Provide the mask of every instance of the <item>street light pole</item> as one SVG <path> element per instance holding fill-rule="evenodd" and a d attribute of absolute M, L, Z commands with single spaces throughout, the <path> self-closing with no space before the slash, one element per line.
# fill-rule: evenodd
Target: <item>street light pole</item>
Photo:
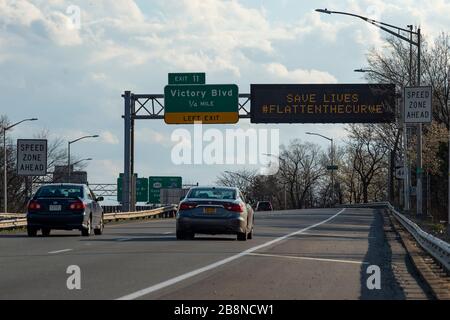
<path fill-rule="evenodd" d="M 35 118 L 31 118 L 29 119 L 25 119 L 7 127 L 6 128 L 6 123 L 3 129 L 3 142 L 4 162 L 4 195 L 3 193 L 4 201 L 4 213 L 7 213 L 8 208 L 7 189 L 7 159 L 6 138 L 6 131 L 26 121 L 35 121 L 39 119 Z"/>
<path fill-rule="evenodd" d="M 3 141 L 4 159 L 4 196 L 3 194 L 4 202 L 4 213 L 5 213 L 9 212 L 7 210 L 7 159 L 6 140 L 6 128 L 4 128 L 3 133 Z"/>
<path fill-rule="evenodd" d="M 72 164 L 72 166 L 74 166 L 79 163 L 85 161 L 90 161 L 94 159 L 90 158 L 85 158 L 87 159 L 83 159 L 79 160 Z"/>
<path fill-rule="evenodd" d="M 71 163 L 70 158 L 70 147 L 71 143 L 69 140 L 68 145 L 68 167 L 67 165 L 68 169 L 68 181 L 66 182 L 70 182 L 71 178 L 71 174 L 70 161 Z"/>
<path fill-rule="evenodd" d="M 326 9 L 316 9 L 317 12 L 328 14 L 338 14 L 352 16 L 363 20 L 379 28 L 388 33 L 409 43 L 410 46 L 414 45 L 418 47 L 417 64 L 417 85 L 420 86 L 421 64 L 421 31 L 419 27 L 416 32 L 412 31 L 412 26 L 408 24 L 408 29 L 403 28 L 378 21 L 359 15 L 346 12 L 334 11 Z M 417 209 L 417 215 L 422 215 L 422 126 L 421 122 L 418 126 L 417 139 L 417 182 L 416 191 Z M 417 35 L 417 43 L 412 40 L 412 35 Z M 404 32 L 410 35 L 408 38 L 399 33 Z M 396 32 L 392 29 L 396 29 Z M 410 70 L 410 76 L 412 73 Z"/>
<path fill-rule="evenodd" d="M 447 234 L 450 235 L 450 130 L 449 133 L 449 137 L 448 156 L 448 205 L 447 203 L 448 209 L 448 213 L 447 230 Z M 447 90 L 450 91 L 450 69 L 448 72 L 448 86 Z"/>
<path fill-rule="evenodd" d="M 287 184 L 286 180 L 283 184 L 284 188 L 284 209 L 287 210 Z M 271 154 L 265 153 L 262 154 L 264 155 L 274 157 L 275 157 L 279 160 L 277 161 L 283 161 L 283 159 L 278 155 Z"/>
<path fill-rule="evenodd" d="M 97 138 L 100 136 L 98 135 L 87 135 L 89 136 L 84 136 L 68 142 L 68 182 L 72 181 L 71 180 L 71 170 L 70 153 L 70 148 L 71 144 L 72 144 L 83 139 L 90 138 Z"/>
<path fill-rule="evenodd" d="M 423 166 L 422 153 L 422 123 L 419 123 L 418 127 L 417 140 L 417 178 L 416 193 L 416 197 L 417 215 L 422 215 L 423 205 L 422 200 L 423 202 L 423 195 L 422 186 L 423 176 L 422 171 L 423 173 L 422 164 Z M 421 86 L 421 35 L 420 28 L 417 29 L 418 49 L 417 82 L 417 86 Z"/>
<path fill-rule="evenodd" d="M 334 149 L 334 141 L 333 139 L 317 133 L 307 132 L 306 133 L 306 134 L 311 135 L 315 135 L 321 137 L 330 141 L 331 143 L 331 151 L 330 149 L 331 157 L 331 167 L 332 165 L 331 174 L 331 205 L 333 206 L 335 203 L 335 195 L 334 172 L 334 156 L 335 158 Z"/>

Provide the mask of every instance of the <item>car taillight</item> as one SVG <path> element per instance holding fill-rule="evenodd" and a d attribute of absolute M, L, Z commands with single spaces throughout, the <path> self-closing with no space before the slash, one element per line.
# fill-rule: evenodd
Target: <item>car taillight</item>
<path fill-rule="evenodd" d="M 180 205 L 179 209 L 182 210 L 187 210 L 192 209 L 196 207 L 197 207 L 197 203 L 187 202 L 182 202 Z"/>
<path fill-rule="evenodd" d="M 224 205 L 224 208 L 229 211 L 238 212 L 243 212 L 244 210 L 244 204 L 240 203 L 239 204 L 235 203 L 228 203 Z"/>
<path fill-rule="evenodd" d="M 42 207 L 40 203 L 35 200 L 31 200 L 28 205 L 28 210 L 33 211 L 40 210 Z"/>
<path fill-rule="evenodd" d="M 86 208 L 86 204 L 85 203 L 81 201 L 76 201 L 78 202 L 71 203 L 69 208 L 72 210 L 84 210 Z"/>

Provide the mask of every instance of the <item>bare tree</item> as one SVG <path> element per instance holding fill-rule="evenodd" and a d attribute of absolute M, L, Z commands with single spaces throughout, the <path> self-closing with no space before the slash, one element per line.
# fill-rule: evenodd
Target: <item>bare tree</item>
<path fill-rule="evenodd" d="M 326 175 L 326 163 L 325 156 L 318 145 L 307 142 L 303 143 L 299 140 L 293 140 L 288 147 L 281 146 L 279 175 L 282 182 L 287 184 L 291 206 L 294 208 L 304 208 L 308 194 L 312 189 L 313 185 L 319 182 L 320 178 Z"/>
<path fill-rule="evenodd" d="M 256 170 L 249 170 L 243 169 L 245 170 L 239 170 L 234 172 L 230 171 L 226 171 L 221 173 L 221 175 L 217 178 L 216 183 L 220 185 L 239 188 L 244 194 L 244 195 L 248 196 L 252 194 L 253 185 L 254 185 L 256 177 Z"/>
<path fill-rule="evenodd" d="M 388 148 L 383 139 L 376 135 L 376 130 L 374 126 L 370 126 L 357 124 L 352 124 L 347 127 L 349 134 L 349 140 L 347 141 L 348 149 L 348 159 L 352 164 L 352 168 L 356 175 L 357 180 L 361 185 L 362 199 L 365 204 L 369 201 L 369 189 L 374 181 L 380 179 L 380 175 L 384 181 L 379 187 L 382 190 L 375 190 L 370 200 L 375 201 L 379 197 L 374 197 L 374 193 L 378 194 L 381 192 L 385 192 L 385 188 L 387 179 L 387 168 L 388 168 L 386 156 Z"/>

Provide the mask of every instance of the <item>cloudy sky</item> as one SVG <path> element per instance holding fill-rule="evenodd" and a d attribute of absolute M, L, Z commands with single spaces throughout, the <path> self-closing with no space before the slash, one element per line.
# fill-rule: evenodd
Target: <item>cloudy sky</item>
<path fill-rule="evenodd" d="M 84 1 L 46 0 L 0 0 L 0 89 L 2 96 L 0 114 L 6 114 L 12 122 L 27 117 L 38 117 L 39 121 L 21 125 L 11 133 L 13 138 L 29 138 L 43 129 L 48 129 L 53 137 L 59 136 L 66 140 L 89 134 L 100 134 L 99 140 L 85 140 L 73 145 L 71 150 L 79 157 L 93 157 L 87 168 L 90 183 L 112 183 L 123 169 L 123 102 L 121 95 L 125 89 L 140 93 L 162 93 L 169 72 L 206 72 L 207 83 L 236 83 L 241 93 L 249 93 L 251 83 L 357 83 L 366 81 L 353 69 L 366 66 L 366 54 L 371 50 L 383 47 L 383 32 L 374 27 L 354 18 L 336 15 L 324 15 L 314 12 L 315 7 L 356 13 L 401 26 L 409 24 L 420 25 L 424 34 L 431 39 L 443 31 L 449 31 L 450 0 L 417 1 L 407 0 L 382 1 L 376 0 L 339 0 L 311 1 L 289 0 L 268 1 L 258 0 L 88 0 Z M 173 166 L 171 159 L 172 142 L 170 136 L 176 128 L 192 129 L 188 126 L 170 126 L 159 120 L 140 120 L 136 128 L 136 157 L 135 170 L 140 176 L 161 175 L 182 175 L 185 183 L 213 183 L 219 172 L 227 168 L 220 166 Z M 315 131 L 342 140 L 346 135 L 341 125 L 249 125 L 249 120 L 241 120 L 238 125 L 243 128 L 279 128 L 281 142 L 285 143 L 294 138 L 313 141 L 327 147 L 327 142 L 319 138 L 315 139 L 305 135 L 305 131 Z M 236 126 L 215 126 L 222 130 Z"/>

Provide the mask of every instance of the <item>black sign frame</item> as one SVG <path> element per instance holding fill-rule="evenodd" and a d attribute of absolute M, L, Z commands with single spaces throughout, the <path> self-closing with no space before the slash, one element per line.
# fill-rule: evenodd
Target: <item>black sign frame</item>
<path fill-rule="evenodd" d="M 251 84 L 251 123 L 388 123 L 395 122 L 396 108 L 395 84 Z"/>

